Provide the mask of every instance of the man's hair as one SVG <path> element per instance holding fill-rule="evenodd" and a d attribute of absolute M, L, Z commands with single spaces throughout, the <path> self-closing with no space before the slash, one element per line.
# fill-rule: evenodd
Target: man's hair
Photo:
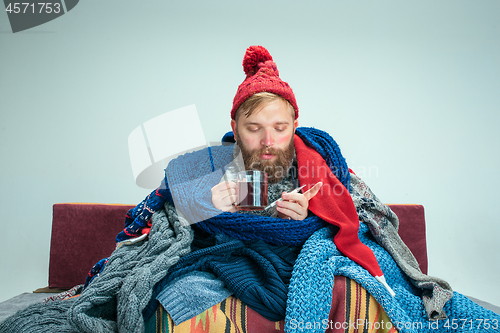
<path fill-rule="evenodd" d="M 239 118 L 243 113 L 247 117 L 253 114 L 256 109 L 264 103 L 269 103 L 279 99 L 285 102 L 290 111 L 293 118 L 295 118 L 295 111 L 289 101 L 278 95 L 273 93 L 265 92 L 260 92 L 251 96 L 243 102 L 237 110 L 235 116 L 235 120 L 237 123 Z"/>

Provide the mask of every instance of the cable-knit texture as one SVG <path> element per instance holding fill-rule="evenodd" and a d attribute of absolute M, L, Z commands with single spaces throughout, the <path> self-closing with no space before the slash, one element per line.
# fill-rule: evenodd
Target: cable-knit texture
<path fill-rule="evenodd" d="M 166 210 L 160 210 L 152 216 L 152 229 L 148 240 L 120 247 L 113 252 L 103 270 L 77 298 L 43 304 L 35 304 L 9 318 L 0 325 L 0 332 L 18 332 L 22 333 L 41 332 L 143 332 L 144 326 L 142 311 L 150 300 L 154 285 L 166 275 L 170 267 L 176 263 L 180 257 L 190 252 L 190 247 L 193 237 L 193 233 L 189 224 L 181 218 L 167 218 Z M 171 210 L 170 215 L 177 213 Z"/>
<path fill-rule="evenodd" d="M 40 303 L 34 304 L 18 312 L 12 316 L 7 318 L 0 323 L 0 333 L 52 333 L 56 332 L 67 333 L 75 333 L 77 332 L 70 324 L 68 320 L 68 309 L 75 303 L 76 298 L 61 301 L 59 300 L 47 303 Z"/>

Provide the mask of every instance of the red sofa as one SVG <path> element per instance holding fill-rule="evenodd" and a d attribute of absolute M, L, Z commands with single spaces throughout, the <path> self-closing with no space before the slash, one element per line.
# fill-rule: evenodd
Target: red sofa
<path fill-rule="evenodd" d="M 49 288 L 68 289 L 76 285 L 84 283 L 88 272 L 95 263 L 101 259 L 109 256 L 115 248 L 115 237 L 124 227 L 125 213 L 134 205 L 83 203 L 59 203 L 53 205 L 53 215 L 49 269 Z M 427 273 L 427 257 L 424 208 L 420 205 L 389 205 L 398 216 L 400 221 L 399 234 L 415 256 L 423 273 Z"/>

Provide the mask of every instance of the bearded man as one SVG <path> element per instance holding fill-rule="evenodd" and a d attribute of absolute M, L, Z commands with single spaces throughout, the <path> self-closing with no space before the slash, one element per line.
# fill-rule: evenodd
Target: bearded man
<path fill-rule="evenodd" d="M 237 331 L 256 333 L 282 331 L 297 332 L 308 330 L 333 332 L 344 331 L 355 322 L 357 330 L 380 329 L 383 333 L 406 327 L 431 328 L 436 332 L 448 331 L 441 320 L 473 322 L 476 318 L 498 324 L 500 316 L 488 312 L 458 293 L 454 293 L 446 281 L 423 274 L 412 254 L 397 234 L 398 220 L 396 215 L 373 194 L 367 185 L 348 168 L 337 144 L 327 133 L 313 128 L 298 128 L 298 108 L 293 92 L 287 83 L 281 80 L 275 63 L 267 50 L 259 45 L 247 48 L 243 63 L 246 78 L 238 88 L 231 112 L 231 131 L 222 138 L 223 144 L 180 156 L 169 163 L 163 184 L 127 213 L 124 230 L 117 235 L 117 249 L 93 268 L 80 296 L 46 305 L 34 305 L 0 324 L 0 331 L 15 332 L 63 331 L 68 332 L 214 332 Z M 244 170 L 261 170 L 268 174 L 269 201 L 284 198 L 275 207 L 262 211 L 241 213 L 236 211 L 236 173 Z M 352 312 L 346 299 L 355 303 L 358 310 Z M 303 193 L 290 193 L 299 186 L 306 186 Z M 382 272 L 388 273 L 387 283 Z"/>
<path fill-rule="evenodd" d="M 219 313 L 212 318 L 225 318 L 233 325 L 240 325 L 227 316 L 229 311 L 245 314 L 238 319 L 245 323 L 247 314 L 266 327 L 277 327 L 270 323 L 283 320 L 289 311 L 304 314 L 302 307 L 308 307 L 309 292 L 298 298 L 294 296 L 307 290 L 302 287 L 289 291 L 293 271 L 305 241 L 328 224 L 332 226 L 324 236 L 328 241 L 335 240 L 335 245 L 342 254 L 352 260 L 355 269 L 361 266 L 379 282 L 384 294 L 395 295 L 387 283 L 372 250 L 358 239 L 359 217 L 350 192 L 359 199 L 367 188 L 358 178 L 355 187 L 351 183 L 351 174 L 336 142 L 325 132 L 312 128 L 298 128 L 298 108 L 293 91 L 288 84 L 280 79 L 276 65 L 268 51 L 260 46 L 251 46 L 246 51 L 243 63 L 246 78 L 238 88 L 231 112 L 231 131 L 223 137 L 222 142 L 236 144 L 217 146 L 184 155 L 170 162 L 167 168 L 164 186 L 155 191 L 127 215 L 126 228 L 117 237 L 117 243 L 140 236 L 143 231 L 155 223 L 153 213 L 161 210 L 163 205 L 169 221 L 188 221 L 194 233 L 190 253 L 182 257 L 154 287 L 151 300 L 142 312 L 147 323 L 153 323 L 167 314 L 175 324 L 187 325 L 192 331 L 198 321 L 183 321 L 210 310 L 216 303 Z M 282 197 L 275 207 L 263 211 L 237 212 L 235 206 L 237 202 L 236 183 L 232 182 L 238 172 L 244 170 L 260 170 L 268 173 L 268 194 L 270 202 Z M 328 318 L 329 301 L 327 297 L 324 306 L 312 309 L 311 318 L 316 318 L 314 311 L 320 311 L 322 318 Z M 318 296 L 331 294 L 332 281 L 319 283 Z M 305 274 L 300 272 L 300 284 L 309 286 L 314 270 Z M 385 205 L 380 204 L 382 212 L 389 220 L 398 218 Z M 207 285 L 211 296 L 209 303 L 197 297 L 207 293 Z M 304 193 L 290 193 L 294 188 L 306 185 Z M 428 288 L 433 288 L 437 281 L 426 281 Z M 395 250 L 401 243 L 394 243 L 389 246 Z M 383 234 L 383 226 L 378 226 L 379 235 Z M 229 310 L 228 303 L 238 305 Z M 221 330 L 229 329 L 224 323 Z"/>
<path fill-rule="evenodd" d="M 266 92 L 258 92 L 250 97 L 239 107 L 231 121 L 231 125 L 236 142 L 235 149 L 235 156 L 241 151 L 245 170 L 259 170 L 267 173 L 269 185 L 269 202 L 275 201 L 280 195 L 284 200 L 277 202 L 275 212 L 272 208 L 261 213 L 271 216 L 277 215 L 282 218 L 301 220 L 307 217 L 308 213 L 309 200 L 317 194 L 322 184 L 318 183 L 305 193 L 289 193 L 285 192 L 298 187 L 297 170 L 295 154 L 294 137 L 295 131 L 298 125 L 298 121 L 295 117 L 296 113 L 289 101 L 278 95 Z M 212 200 L 214 207 L 226 212 L 236 212 L 237 188 L 236 182 L 224 181 L 212 188 Z M 242 170 L 232 170 L 232 174 Z"/>

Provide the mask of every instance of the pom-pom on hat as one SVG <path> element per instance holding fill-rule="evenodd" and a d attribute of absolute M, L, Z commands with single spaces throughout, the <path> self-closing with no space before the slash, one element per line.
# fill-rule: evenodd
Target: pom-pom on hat
<path fill-rule="evenodd" d="M 248 98 L 257 93 L 264 92 L 273 93 L 282 97 L 290 103 L 295 111 L 295 119 L 298 119 L 298 108 L 293 91 L 288 84 L 280 79 L 278 70 L 268 50 L 261 46 L 250 46 L 246 51 L 243 61 L 243 68 L 246 75 L 246 79 L 239 86 L 233 101 L 233 107 L 231 111 L 231 118 L 235 119 L 236 112 L 242 103 Z"/>

